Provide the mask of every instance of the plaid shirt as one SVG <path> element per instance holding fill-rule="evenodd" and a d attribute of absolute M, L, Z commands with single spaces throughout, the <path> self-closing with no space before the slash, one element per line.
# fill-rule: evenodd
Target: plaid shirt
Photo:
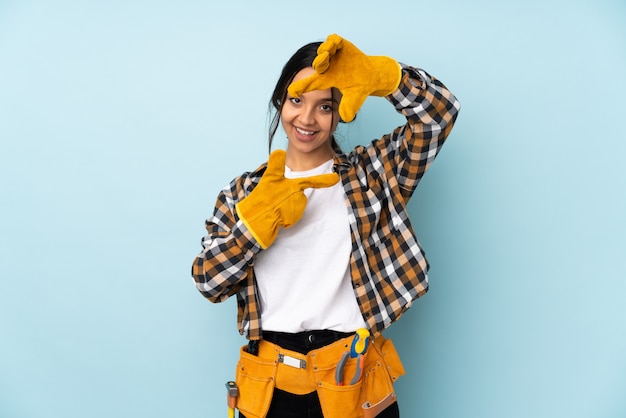
<path fill-rule="evenodd" d="M 348 154 L 336 155 L 334 169 L 340 176 L 346 195 L 352 241 L 350 269 L 353 288 L 362 313 L 372 333 L 377 334 L 396 320 L 409 308 L 414 300 L 428 291 L 428 263 L 410 222 L 405 206 L 422 177 L 433 161 L 451 130 L 461 105 L 443 84 L 420 69 L 403 66 L 403 78 L 399 88 L 387 98 L 407 120 L 406 124 L 366 146 L 358 146 Z M 202 240 L 203 251 L 195 258 L 192 268 L 192 275 L 200 292 L 212 302 L 221 302 L 233 295 L 237 296 L 239 331 L 250 339 L 260 339 L 262 332 L 260 305 L 253 268 L 256 254 L 263 250 L 236 215 L 235 205 L 249 194 L 258 183 L 266 168 L 265 163 L 255 171 L 245 173 L 232 181 L 219 195 L 212 217 L 206 220 L 207 235 Z"/>

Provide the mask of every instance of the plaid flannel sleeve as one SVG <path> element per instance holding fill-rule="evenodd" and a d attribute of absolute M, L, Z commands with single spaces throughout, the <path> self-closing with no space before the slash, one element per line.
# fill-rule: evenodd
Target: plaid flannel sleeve
<path fill-rule="evenodd" d="M 253 262 L 254 255 L 262 249 L 236 215 L 235 208 L 236 203 L 243 198 L 246 189 L 252 184 L 249 176 L 245 175 L 234 180 L 224 189 L 219 194 L 212 216 L 206 220 L 205 226 L 208 233 L 202 240 L 203 251 L 195 258 L 192 267 L 192 276 L 200 293 L 212 302 L 221 302 L 234 294 L 241 291 L 243 286 L 249 285 L 248 279 L 249 267 Z"/>
<path fill-rule="evenodd" d="M 394 166 L 395 176 L 406 200 L 411 196 L 419 182 L 434 160 L 452 129 L 460 108 L 460 103 L 452 93 L 438 80 L 421 69 L 403 65 L 404 77 L 399 89 L 386 98 L 394 105 L 398 112 L 403 114 L 408 122 L 383 139 L 378 145 L 385 148 L 380 154 L 387 156 L 387 160 L 382 164 Z"/>

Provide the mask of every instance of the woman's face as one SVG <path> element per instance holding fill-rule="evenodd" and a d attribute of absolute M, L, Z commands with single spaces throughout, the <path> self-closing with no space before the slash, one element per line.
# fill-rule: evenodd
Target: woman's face
<path fill-rule="evenodd" d="M 322 164 L 334 155 L 330 138 L 335 130 L 339 121 L 338 105 L 342 95 L 335 88 L 325 90 L 316 90 L 304 93 L 298 98 L 287 95 L 281 111 L 281 123 L 288 138 L 287 155 L 287 164 L 292 170 L 301 171 L 310 169 Z M 297 73 L 293 81 L 303 79 L 315 74 L 315 70 L 309 66 Z"/>

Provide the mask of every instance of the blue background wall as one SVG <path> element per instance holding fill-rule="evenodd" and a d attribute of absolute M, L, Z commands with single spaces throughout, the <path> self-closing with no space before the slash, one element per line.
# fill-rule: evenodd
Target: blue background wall
<path fill-rule="evenodd" d="M 245 340 L 236 332 L 234 299 L 217 306 L 205 301 L 195 289 L 189 271 L 217 193 L 231 178 L 266 160 L 267 101 L 283 62 L 301 45 L 337 31 L 369 54 L 382 54 L 423 67 L 446 83 L 464 105 L 455 130 L 410 205 L 411 214 L 431 264 L 431 290 L 390 331 L 409 373 L 397 383 L 403 417 L 626 417 L 625 188 L 626 7 L 622 1 L 401 1 L 319 2 L 95 1 L 0 1 L 0 6 L 0 372 L 0 416 L 9 418 L 216 417 L 225 416 L 224 382 L 233 377 L 238 348 Z M 346 149 L 389 131 L 399 120 L 384 99 L 368 99 L 356 122 L 341 131 Z"/>

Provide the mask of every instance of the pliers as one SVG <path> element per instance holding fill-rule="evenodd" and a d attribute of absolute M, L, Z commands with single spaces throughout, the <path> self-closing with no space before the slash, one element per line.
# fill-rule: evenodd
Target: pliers
<path fill-rule="evenodd" d="M 364 356 L 368 347 L 370 334 L 368 330 L 360 327 L 357 331 L 353 340 L 350 350 L 343 353 L 336 367 L 335 378 L 336 385 L 343 386 L 343 378 L 345 366 L 349 358 L 357 358 L 356 366 L 356 370 L 350 382 L 350 385 L 354 385 L 360 380 L 364 364 Z"/>

